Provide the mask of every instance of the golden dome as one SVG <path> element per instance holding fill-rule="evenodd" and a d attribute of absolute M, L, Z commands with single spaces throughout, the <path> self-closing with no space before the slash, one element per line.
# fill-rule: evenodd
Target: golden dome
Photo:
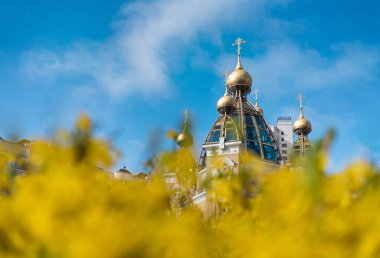
<path fill-rule="evenodd" d="M 312 131 L 312 127 L 310 121 L 302 116 L 300 118 L 296 120 L 293 126 L 293 131 L 298 135 L 307 135 Z"/>
<path fill-rule="evenodd" d="M 193 138 L 189 133 L 183 132 L 179 134 L 177 138 L 177 145 L 179 145 L 181 147 L 186 147 L 184 148 L 191 147 L 193 144 Z"/>
<path fill-rule="evenodd" d="M 312 131 L 312 127 L 310 121 L 304 117 L 303 112 L 302 100 L 305 98 L 303 94 L 299 94 L 297 97 L 298 101 L 299 99 L 300 107 L 300 113 L 299 117 L 295 122 L 293 125 L 293 129 L 294 133 L 298 135 L 302 135 L 306 136 Z"/>
<path fill-rule="evenodd" d="M 232 111 L 235 106 L 234 103 L 234 99 L 230 96 L 228 95 L 227 90 L 224 95 L 218 100 L 217 105 L 217 109 L 220 114 L 229 113 Z"/>
<path fill-rule="evenodd" d="M 263 116 L 263 112 L 264 112 L 262 108 L 259 106 L 258 101 L 259 92 L 256 88 L 254 92 L 255 97 L 255 101 L 256 101 L 254 108 L 256 112 L 257 111 L 261 116 Z"/>
<path fill-rule="evenodd" d="M 248 94 L 251 90 L 252 83 L 252 79 L 249 73 L 244 70 L 240 63 L 240 56 L 238 59 L 238 63 L 235 69 L 228 77 L 226 82 L 227 86 L 230 91 L 235 92 L 235 90 L 241 90 L 243 95 Z"/>

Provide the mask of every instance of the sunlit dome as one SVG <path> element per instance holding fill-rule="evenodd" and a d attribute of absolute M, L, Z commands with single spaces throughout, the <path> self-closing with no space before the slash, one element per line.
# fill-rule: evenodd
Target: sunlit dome
<path fill-rule="evenodd" d="M 177 142 L 178 146 L 186 148 L 191 147 L 193 144 L 193 138 L 190 133 L 185 132 L 183 132 L 179 134 L 177 138 Z"/>
<path fill-rule="evenodd" d="M 242 67 L 240 63 L 240 59 L 239 58 L 238 64 L 234 71 L 230 74 L 227 80 L 227 84 L 229 91 L 230 92 L 234 94 L 236 90 L 241 90 L 242 94 L 246 95 L 251 91 L 252 79 L 249 73 L 245 71 Z"/>
<path fill-rule="evenodd" d="M 295 122 L 293 126 L 293 131 L 294 129 L 295 134 L 300 135 L 307 135 L 312 131 L 312 127 L 310 121 L 307 119 L 303 117 L 299 117 Z"/>
<path fill-rule="evenodd" d="M 298 135 L 302 135 L 307 136 L 312 130 L 312 126 L 309 120 L 304 117 L 303 112 L 303 108 L 302 101 L 305 97 L 304 98 L 303 94 L 299 94 L 297 97 L 300 103 L 300 113 L 299 117 L 295 122 L 293 125 L 293 129 L 294 133 Z"/>
<path fill-rule="evenodd" d="M 188 113 L 186 109 L 184 112 L 184 123 L 182 132 L 177 136 L 177 145 L 181 147 L 182 148 L 188 148 L 192 146 L 193 144 L 193 138 L 188 129 L 188 117 L 187 119 Z"/>
<path fill-rule="evenodd" d="M 224 95 L 218 100 L 217 105 L 217 111 L 222 114 L 225 113 L 231 113 L 234 108 L 234 101 L 232 97 L 228 95 Z"/>
<path fill-rule="evenodd" d="M 217 105 L 217 111 L 221 114 L 229 114 L 235 109 L 235 105 L 234 100 L 228 93 L 227 84 L 226 86 L 226 90 L 224 96 L 223 96 L 218 100 Z M 228 71 L 225 72 L 226 79 L 227 81 L 228 75 Z"/>

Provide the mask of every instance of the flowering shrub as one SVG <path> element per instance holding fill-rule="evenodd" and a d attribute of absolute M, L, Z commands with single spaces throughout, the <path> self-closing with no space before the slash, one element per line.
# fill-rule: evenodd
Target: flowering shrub
<path fill-rule="evenodd" d="M 246 163 L 254 163 L 238 175 L 229 175 L 216 178 L 207 183 L 208 191 L 222 212 L 217 216 L 205 219 L 200 211 L 189 202 L 178 213 L 171 210 L 170 195 L 161 176 L 163 170 L 179 165 L 178 174 L 186 188 L 193 179 L 186 180 L 187 171 L 195 165 L 191 162 L 178 162 L 179 152 L 162 154 L 155 165 L 154 173 L 149 181 L 138 180 L 129 182 L 115 180 L 100 168 L 110 169 L 118 154 L 103 141 L 91 138 L 91 122 L 83 116 L 78 122 L 74 133 L 60 135 L 58 140 L 50 142 L 37 142 L 32 144 L 30 157 L 31 171 L 27 176 L 10 177 L 5 164 L 12 158 L 4 155 L 0 156 L 1 170 L 0 181 L 0 257 L 145 257 L 335 257 L 380 257 L 380 178 L 377 169 L 367 163 L 356 163 L 340 173 L 328 176 L 324 172 L 327 139 L 317 146 L 313 156 L 306 160 L 294 161 L 295 166 L 292 170 L 282 167 L 276 172 L 263 175 L 255 165 L 252 157 L 246 157 Z"/>

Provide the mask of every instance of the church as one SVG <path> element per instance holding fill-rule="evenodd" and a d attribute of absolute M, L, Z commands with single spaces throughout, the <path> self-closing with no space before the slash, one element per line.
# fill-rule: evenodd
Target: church
<path fill-rule="evenodd" d="M 224 171 L 229 171 L 233 173 L 239 173 L 239 167 L 244 166 L 241 156 L 248 153 L 257 158 L 257 164 L 268 173 L 275 170 L 282 165 L 290 165 L 290 153 L 299 156 L 306 156 L 310 154 L 312 145 L 308 138 L 308 134 L 313 130 L 310 121 L 304 116 L 302 102 L 304 95 L 298 94 L 300 113 L 299 117 L 293 124 L 291 117 L 279 117 L 276 125 L 269 125 L 264 116 L 264 111 L 258 101 L 258 91 L 254 90 L 255 104 L 251 103 L 248 98 L 252 85 L 252 77 L 243 67 L 241 59 L 241 45 L 246 42 L 239 37 L 233 44 L 237 49 L 237 63 L 235 69 L 230 73 L 226 72 L 225 89 L 224 95 L 216 102 L 216 109 L 219 114 L 208 133 L 205 140 L 200 153 L 196 170 L 197 184 L 194 188 L 191 195 L 193 203 L 197 205 L 206 214 L 215 213 L 207 202 L 207 192 L 202 186 L 204 181 L 209 177 L 215 176 Z M 192 146 L 193 140 L 187 129 L 187 120 L 185 114 L 185 121 L 182 133 L 178 135 L 177 143 L 180 148 L 188 148 Z M 170 188 L 180 187 L 175 178 L 176 173 L 167 173 L 166 181 Z M 293 141 L 293 132 L 297 138 Z"/>

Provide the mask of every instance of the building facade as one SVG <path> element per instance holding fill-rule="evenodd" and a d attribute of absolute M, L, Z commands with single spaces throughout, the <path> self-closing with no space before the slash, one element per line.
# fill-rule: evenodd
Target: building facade
<path fill-rule="evenodd" d="M 285 164 L 289 164 L 290 160 L 290 156 L 292 149 L 294 139 L 293 134 L 293 127 L 292 118 L 289 116 L 280 116 L 282 117 L 278 117 L 277 122 L 275 125 L 271 125 L 271 128 L 274 135 L 278 144 L 278 147 L 280 151 L 282 158 L 283 163 Z"/>

